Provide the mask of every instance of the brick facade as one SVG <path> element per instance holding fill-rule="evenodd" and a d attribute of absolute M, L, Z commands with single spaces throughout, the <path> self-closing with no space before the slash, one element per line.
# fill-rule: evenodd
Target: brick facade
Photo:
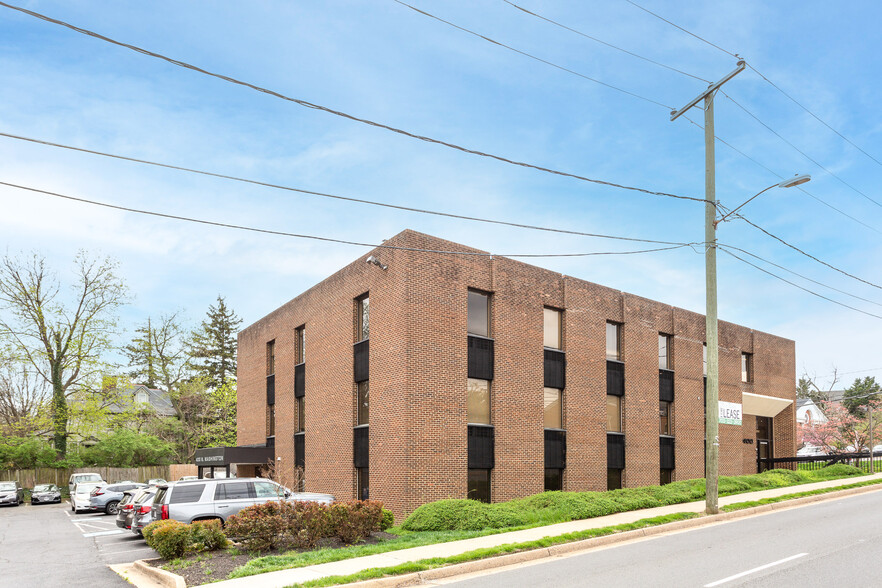
<path fill-rule="evenodd" d="M 353 429 L 356 423 L 356 390 L 353 367 L 357 297 L 370 293 L 369 384 L 369 444 L 370 498 L 381 500 L 400 517 L 428 501 L 467 495 L 467 291 L 472 288 L 490 293 L 490 335 L 495 343 L 494 376 L 491 386 L 491 417 L 495 438 L 495 464 L 491 478 L 492 501 L 502 501 L 544 490 L 543 388 L 543 306 L 563 310 L 562 338 L 566 361 L 566 387 L 563 394 L 563 427 L 566 431 L 565 490 L 605 490 L 607 485 L 605 328 L 608 321 L 621 323 L 625 376 L 624 417 L 625 453 L 624 486 L 659 484 L 659 404 L 658 334 L 670 334 L 673 340 L 675 469 L 673 479 L 704 477 L 703 349 L 704 316 L 506 258 L 451 253 L 480 253 L 475 249 L 407 230 L 384 243 L 387 247 L 370 252 L 239 333 L 238 386 L 238 443 L 242 445 L 266 442 L 266 343 L 275 340 L 275 450 L 284 472 L 294 468 L 295 399 L 294 394 L 295 329 L 305 325 L 305 490 L 334 494 L 339 499 L 356 498 L 356 472 L 353 465 Z M 727 323 L 720 322 L 720 400 L 740 404 L 742 391 L 795 400 L 795 342 Z M 755 418 L 744 414 L 742 426 L 720 424 L 720 474 L 731 475 L 756 472 Z M 774 455 L 786 457 L 795 453 L 795 418 L 792 404 L 774 417 Z M 753 353 L 753 382 L 741 383 L 741 352 Z M 377 257 L 388 269 L 365 263 L 369 254 Z"/>

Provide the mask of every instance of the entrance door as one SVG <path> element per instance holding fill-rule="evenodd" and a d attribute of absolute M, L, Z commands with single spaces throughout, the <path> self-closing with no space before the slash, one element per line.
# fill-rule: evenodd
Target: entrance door
<path fill-rule="evenodd" d="M 760 473 L 770 468 L 767 462 L 765 461 L 773 457 L 772 435 L 772 417 L 756 416 L 757 427 L 756 438 L 758 471 Z"/>

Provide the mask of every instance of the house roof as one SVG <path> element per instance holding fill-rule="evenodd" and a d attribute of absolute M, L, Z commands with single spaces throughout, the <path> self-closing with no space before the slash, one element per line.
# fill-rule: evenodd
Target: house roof
<path fill-rule="evenodd" d="M 172 416 L 176 414 L 174 407 L 167 392 L 160 389 L 151 389 L 144 385 L 137 385 L 119 390 L 120 396 L 131 402 L 126 404 L 115 403 L 108 407 L 109 412 L 125 412 L 131 409 L 136 401 L 138 393 L 146 393 L 147 397 L 146 404 L 156 412 L 159 416 Z"/>

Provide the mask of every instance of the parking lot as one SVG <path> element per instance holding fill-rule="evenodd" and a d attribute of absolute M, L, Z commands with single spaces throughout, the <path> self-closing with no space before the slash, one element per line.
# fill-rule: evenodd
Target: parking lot
<path fill-rule="evenodd" d="M 0 584 L 25 588 L 52 585 L 71 587 L 126 587 L 128 583 L 106 566 L 110 564 L 124 563 L 157 556 L 156 552 L 146 546 L 142 538 L 136 536 L 129 531 L 117 528 L 114 517 L 102 513 L 88 514 L 73 514 L 67 501 L 60 504 L 8 506 L 0 507 Z"/>

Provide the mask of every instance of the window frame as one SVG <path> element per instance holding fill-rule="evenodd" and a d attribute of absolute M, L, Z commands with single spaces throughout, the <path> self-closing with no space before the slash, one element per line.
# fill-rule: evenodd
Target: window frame
<path fill-rule="evenodd" d="M 266 342 L 266 377 L 275 376 L 275 339 Z"/>
<path fill-rule="evenodd" d="M 659 333 L 659 369 L 671 371 L 673 370 L 673 358 L 672 354 L 673 340 L 673 336 L 665 333 Z M 664 349 L 665 353 L 662 356 L 662 343 L 664 340 Z"/>
<path fill-rule="evenodd" d="M 606 343 L 606 357 L 607 361 L 612 361 L 623 362 L 623 323 L 612 321 L 606 321 L 606 335 L 605 339 Z M 615 331 L 615 355 L 610 355 L 610 330 L 612 327 Z"/>
<path fill-rule="evenodd" d="M 480 502 L 488 503 L 492 503 L 492 470 L 488 469 L 468 468 L 467 473 L 467 499 L 476 500 Z M 486 480 L 473 480 L 473 476 L 477 477 L 479 473 L 486 476 Z M 486 495 L 481 491 L 486 488 Z M 480 487 L 476 486 L 481 483 Z"/>
<path fill-rule="evenodd" d="M 467 396 L 466 400 L 467 416 L 467 424 L 476 425 L 492 426 L 492 383 L 490 380 L 474 378 L 467 378 Z M 486 384 L 486 399 L 484 403 L 486 406 L 486 421 L 474 420 L 471 418 L 475 414 L 472 410 L 473 403 L 472 400 L 472 382 L 476 383 L 480 382 Z"/>
<path fill-rule="evenodd" d="M 356 343 L 370 339 L 370 293 L 366 292 L 355 299 L 355 311 Z"/>
<path fill-rule="evenodd" d="M 295 329 L 295 366 L 305 362 L 305 324 Z"/>
<path fill-rule="evenodd" d="M 370 391 L 369 380 L 365 380 L 360 382 L 356 383 L 356 426 L 369 425 L 370 415 Z"/>
<path fill-rule="evenodd" d="M 543 420 L 544 428 L 547 429 L 564 430 L 563 407 L 563 390 L 558 388 L 544 387 L 543 390 Z M 548 395 L 551 391 L 557 394 L 557 400 L 556 398 L 557 408 L 556 412 L 557 422 L 557 426 L 549 426 L 549 406 L 555 402 L 548 403 Z"/>
<path fill-rule="evenodd" d="M 753 368 L 753 353 L 741 352 L 741 383 L 752 383 L 754 379 Z"/>
<path fill-rule="evenodd" d="M 659 435 L 672 437 L 674 434 L 674 430 L 673 413 L 674 409 L 673 402 L 660 400 L 659 403 Z"/>
<path fill-rule="evenodd" d="M 606 413 L 606 419 L 607 433 L 611 433 L 624 434 L 624 420 L 623 416 L 624 410 L 623 411 L 624 400 L 622 396 L 607 394 Z M 615 399 L 618 415 L 618 429 L 611 429 L 609 425 L 611 421 L 610 417 L 611 413 L 610 409 L 611 407 L 610 402 L 610 398 Z"/>
<path fill-rule="evenodd" d="M 543 347 L 549 349 L 563 351 L 563 311 L 557 308 L 545 306 L 543 309 Z M 550 313 L 554 313 L 556 333 L 556 345 L 548 345 L 548 339 L 549 317 Z"/>
<path fill-rule="evenodd" d="M 275 435 L 276 424 L 275 411 L 275 404 L 268 404 L 266 410 L 266 437 L 274 437 Z"/>
<path fill-rule="evenodd" d="M 301 433 L 305 432 L 305 396 L 301 396 L 296 398 L 295 399 L 297 415 L 296 424 L 296 433 Z"/>
<path fill-rule="evenodd" d="M 492 338 L 491 323 L 491 293 L 471 288 L 467 290 L 467 334 L 474 336 L 488 338 Z M 481 297 L 484 303 L 485 324 L 483 326 L 484 332 L 477 332 L 472 330 L 473 315 L 472 308 L 473 310 L 472 302 L 479 299 L 474 297 Z M 480 317 L 473 317 L 477 321 Z"/>

